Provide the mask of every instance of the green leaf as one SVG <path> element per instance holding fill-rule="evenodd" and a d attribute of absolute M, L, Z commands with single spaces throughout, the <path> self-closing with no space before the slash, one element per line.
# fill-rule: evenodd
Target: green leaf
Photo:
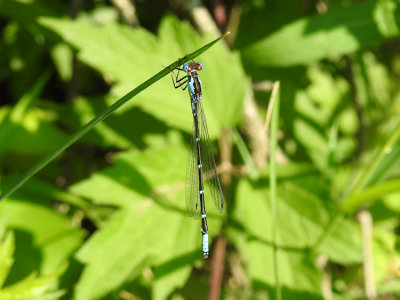
<path fill-rule="evenodd" d="M 12 232 L 10 232 L 3 234 L 4 233 L 1 227 L 0 230 L 0 284 L 0 290 L 3 285 L 14 262 L 13 256 L 15 249 L 15 240 L 14 236 Z"/>
<path fill-rule="evenodd" d="M 268 36 L 252 44 L 243 50 L 244 63 L 251 67 L 285 67 L 297 65 L 306 65 L 322 59 L 336 57 L 378 44 L 385 40 L 400 35 L 399 24 L 398 1 L 388 1 L 363 2 L 332 9 L 322 15 L 303 18 L 289 24 Z"/>
<path fill-rule="evenodd" d="M 69 46 L 64 43 L 60 43 L 56 45 L 51 49 L 51 54 L 59 75 L 61 79 L 65 82 L 67 82 L 72 79 L 73 68 L 72 70 L 73 64 L 73 55 L 72 51 Z"/>
<path fill-rule="evenodd" d="M 180 22 L 175 18 L 170 16 L 163 19 L 160 25 L 158 37 L 141 28 L 133 29 L 123 25 L 115 24 L 93 25 L 81 20 L 77 21 L 72 21 L 42 18 L 40 23 L 56 32 L 67 42 L 78 51 L 78 56 L 80 60 L 99 71 L 117 83 L 112 87 L 111 95 L 120 96 L 127 92 L 133 84 L 138 84 L 147 78 L 167 62 L 176 57 L 178 53 L 189 53 L 193 48 L 200 47 L 210 37 L 200 37 L 188 24 Z M 200 57 L 205 66 L 205 70 L 201 72 L 203 91 L 203 104 L 205 108 L 211 138 L 217 137 L 222 130 L 238 123 L 241 117 L 242 104 L 246 85 L 246 80 L 241 67 L 239 57 L 230 53 L 226 46 L 221 43 Z M 147 90 L 142 94 L 138 96 L 137 101 L 126 106 L 116 114 L 123 113 L 134 106 L 140 106 L 143 110 L 167 124 L 191 133 L 192 127 L 192 118 L 190 112 L 190 102 L 187 92 L 173 89 L 170 77 L 158 82 L 157 88 Z M 113 99 L 107 99 L 109 104 L 113 103 Z M 142 58 L 146 53 L 146 59 Z"/>
<path fill-rule="evenodd" d="M 271 212 L 267 200 L 269 196 L 269 190 L 264 188 L 256 188 L 246 181 L 241 181 L 238 188 L 236 205 L 232 216 L 241 223 L 242 229 L 228 232 L 231 238 L 239 249 L 247 266 L 249 275 L 254 284 L 265 285 L 272 287 L 276 285 L 273 269 L 272 243 Z M 319 281 L 320 275 L 317 269 L 306 257 L 306 250 L 307 240 L 310 235 L 305 224 L 300 215 L 293 211 L 283 202 L 287 199 L 278 196 L 277 217 L 277 238 L 279 275 L 283 299 L 287 299 L 286 292 L 306 292 L 310 295 L 320 295 Z M 246 198 L 252 202 L 242 201 Z M 310 207 L 306 204 L 301 204 L 305 207 Z M 279 185 L 278 192 L 282 189 Z"/>
<path fill-rule="evenodd" d="M 0 201 L 4 199 L 17 189 L 29 179 L 52 161 L 66 149 L 77 141 L 89 131 L 98 123 L 104 120 L 116 110 L 141 92 L 159 80 L 170 72 L 169 70 L 173 70 L 184 63 L 189 61 L 201 54 L 227 35 L 225 34 L 188 55 L 187 55 L 164 68 L 156 74 L 132 90 L 109 107 L 76 132 L 64 143 L 59 146 L 25 173 L 13 186 L 0 195 Z"/>
<path fill-rule="evenodd" d="M 360 196 L 358 196 L 365 188 L 370 187 L 386 177 L 391 171 L 391 166 L 398 162 L 400 158 L 398 154 L 400 150 L 399 144 L 400 132 L 400 118 L 395 118 L 392 123 L 394 123 L 387 138 L 383 143 L 379 144 L 373 152 L 368 154 L 370 158 L 363 168 L 360 169 L 354 179 L 349 188 L 349 190 L 345 196 L 341 204 L 347 211 L 351 206 L 354 210 L 354 203 L 363 204 L 358 200 L 363 199 L 366 201 L 370 201 L 370 197 L 365 197 L 369 194 L 371 195 L 375 193 L 380 190 L 384 192 L 388 190 L 393 190 L 391 184 L 381 186 L 375 189 L 375 192 L 370 191 Z"/>
<path fill-rule="evenodd" d="M 151 128 L 156 127 L 154 124 L 146 124 L 146 119 L 143 117 L 144 113 L 137 112 L 138 109 L 133 109 L 128 112 L 118 113 L 118 115 L 113 115 L 96 126 L 82 138 L 82 142 L 86 142 L 101 147 L 117 147 L 122 149 L 127 148 L 135 148 L 135 144 L 140 145 L 140 141 L 146 132 L 150 134 L 152 132 Z M 99 113 L 107 107 L 107 100 L 103 98 L 94 98 L 90 99 L 84 98 L 80 98 L 75 100 L 72 107 L 68 107 L 59 112 L 62 122 L 72 128 L 77 129 L 91 120 Z M 136 128 L 134 132 L 128 125 L 133 120 L 144 125 L 140 128 Z"/>
<path fill-rule="evenodd" d="M 395 266 L 398 266 L 400 261 L 400 256 L 395 246 L 397 237 L 389 230 L 387 228 L 374 226 L 373 235 L 373 242 L 372 244 L 373 248 L 374 278 L 377 283 L 382 283 L 387 281 L 392 278 L 394 279 L 398 277 Z"/>
<path fill-rule="evenodd" d="M 294 98 L 294 107 L 295 111 L 293 115 L 288 115 L 286 110 L 281 111 L 285 120 L 291 120 L 288 125 L 294 127 L 286 130 L 293 130 L 293 134 L 297 141 L 304 149 L 311 160 L 318 168 L 322 172 L 326 174 L 330 164 L 330 160 L 334 159 L 334 163 L 338 163 L 349 157 L 353 152 L 356 146 L 356 136 L 359 124 L 354 108 L 350 104 L 349 94 L 350 90 L 349 84 L 342 78 L 338 78 L 329 73 L 325 70 L 320 65 L 312 66 L 307 69 L 307 78 L 311 83 L 303 90 L 297 89 Z M 334 157 L 330 157 L 329 142 L 328 138 L 330 134 L 329 131 L 331 124 L 338 124 L 338 140 L 335 148 Z M 290 135 L 290 131 L 286 134 Z"/>
<path fill-rule="evenodd" d="M 59 137 L 62 136 L 59 132 L 55 130 L 53 126 L 43 121 L 44 117 L 40 111 L 30 111 L 30 108 L 41 92 L 48 79 L 50 74 L 48 72 L 40 76 L 33 86 L 18 102 L 12 109 L 2 108 L 3 110 L 6 109 L 6 113 L 0 114 L 0 160 L 7 150 L 28 154 L 38 153 L 40 154 L 48 152 L 48 142 L 47 140 L 44 147 L 43 143 L 37 138 L 48 138 L 49 134 L 56 141 L 63 140 Z M 35 143 L 31 142 L 32 136 L 35 140 Z"/>
<path fill-rule="evenodd" d="M 374 185 L 365 189 L 360 192 L 349 197 L 342 205 L 342 209 L 346 212 L 351 212 L 355 211 L 360 207 L 364 205 L 371 204 L 375 200 L 381 199 L 386 195 L 398 192 L 400 191 L 400 177 L 395 179 L 386 181 L 382 183 Z"/>
<path fill-rule="evenodd" d="M 12 268 L 10 276 L 16 279 L 20 278 L 32 272 L 32 270 L 38 269 L 47 274 L 56 270 L 66 261 L 81 243 L 84 235 L 83 231 L 73 227 L 67 218 L 58 214 L 51 209 L 39 204 L 35 203 L 26 202 L 26 197 L 19 194 L 0 203 L 0 222 L 7 224 L 8 227 L 14 230 L 17 244 L 15 258 L 18 263 L 18 268 Z M 35 196 L 30 195 L 30 199 L 35 200 Z M 28 251 L 31 255 L 25 255 Z"/>
<path fill-rule="evenodd" d="M 125 283 L 139 276 L 144 268 L 154 267 L 155 278 L 152 285 L 154 294 L 157 299 L 164 299 L 172 290 L 182 287 L 190 274 L 191 266 L 195 261 L 201 258 L 201 247 L 200 223 L 188 218 L 184 207 L 185 165 L 187 150 L 176 137 L 144 152 L 134 151 L 118 154 L 112 167 L 94 174 L 90 178 L 72 186 L 70 190 L 97 203 L 122 206 L 100 230 L 95 233 L 78 253 L 78 259 L 86 265 L 77 287 L 76 299 L 90 299 L 102 296 Z M 215 218 L 216 209 L 211 205 L 207 205 L 210 235 L 216 232 L 222 223 Z M 206 198 L 210 196 L 206 188 Z"/>
<path fill-rule="evenodd" d="M 277 187 L 278 196 L 277 207 L 277 237 L 279 268 L 279 277 L 281 281 L 283 300 L 288 289 L 294 293 L 306 291 L 314 295 L 320 295 L 320 273 L 310 260 L 310 249 L 333 216 L 333 211 L 337 210 L 330 202 L 321 200 L 318 195 L 322 197 L 324 192 L 312 187 L 319 185 L 318 177 L 303 174 L 299 174 L 293 179 L 281 182 Z M 272 287 L 276 284 L 273 276 L 272 241 L 272 230 L 270 222 L 272 215 L 271 209 L 268 204 L 269 189 L 265 187 L 263 181 L 259 183 L 252 183 L 245 181 L 241 181 L 238 188 L 236 204 L 233 213 L 234 219 L 239 222 L 240 226 L 231 227 L 231 230 L 237 228 L 230 236 L 243 254 L 249 269 L 249 274 L 253 281 L 260 282 Z M 329 259 L 344 264 L 360 262 L 362 258 L 358 229 L 348 221 L 345 221 L 329 235 L 319 250 L 327 255 Z M 242 235 L 239 239 L 236 234 Z"/>
<path fill-rule="evenodd" d="M 65 293 L 62 291 L 57 291 L 57 282 L 59 278 L 66 268 L 66 265 L 63 266 L 53 273 L 49 275 L 39 277 L 34 273 L 30 275 L 21 281 L 14 284 L 6 287 L 0 290 L 0 299 L 9 300 L 39 299 L 55 299 L 63 295 Z"/>
<path fill-rule="evenodd" d="M 181 146 L 176 146 L 177 141 L 175 136 L 170 139 L 169 147 L 167 150 L 166 141 L 162 146 L 143 152 L 136 151 L 124 152 L 119 153 L 114 157 L 115 163 L 110 167 L 102 171 L 94 173 L 90 178 L 81 181 L 71 186 L 69 190 L 73 193 L 91 200 L 96 203 L 118 206 L 130 206 L 133 202 L 142 201 L 144 197 L 150 197 L 152 194 L 157 195 L 158 189 L 171 188 L 171 192 L 175 192 L 173 186 L 176 185 L 177 192 L 183 189 L 185 181 L 186 160 L 184 159 L 187 155 L 187 150 Z M 159 172 L 161 167 L 164 172 Z"/>
<path fill-rule="evenodd" d="M 67 265 L 65 264 L 59 266 L 49 275 L 38 277 L 34 272 L 19 282 L 4 287 L 3 285 L 14 262 L 15 238 L 12 232 L 8 232 L 3 237 L 3 233 L 0 233 L 0 299 L 8 300 L 29 299 L 54 299 L 64 294 L 64 292 L 56 290 L 59 277 L 65 272 Z"/>

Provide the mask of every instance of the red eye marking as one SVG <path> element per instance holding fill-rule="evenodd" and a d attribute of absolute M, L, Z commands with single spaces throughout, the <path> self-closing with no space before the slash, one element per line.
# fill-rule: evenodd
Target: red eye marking
<path fill-rule="evenodd" d="M 187 70 L 188 68 L 188 71 L 191 71 L 192 70 L 192 66 L 188 66 Z"/>
<path fill-rule="evenodd" d="M 198 70 L 202 70 L 202 66 L 199 64 L 198 63 L 197 68 Z"/>

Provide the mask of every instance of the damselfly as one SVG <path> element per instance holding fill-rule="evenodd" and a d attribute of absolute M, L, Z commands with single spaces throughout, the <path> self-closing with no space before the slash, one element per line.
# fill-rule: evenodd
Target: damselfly
<path fill-rule="evenodd" d="M 209 190 L 218 211 L 221 213 L 224 206 L 224 200 L 219 179 L 217 174 L 215 162 L 210 143 L 206 119 L 202 105 L 202 84 L 197 72 L 204 69 L 204 65 L 201 63 L 191 62 L 184 65 L 183 68 L 177 68 L 178 71 L 175 79 L 171 74 L 173 83 L 175 88 L 182 88 L 184 91 L 188 86 L 191 102 L 191 109 L 193 117 L 193 131 L 190 152 L 188 157 L 186 173 L 186 187 L 185 194 L 187 210 L 192 217 L 196 219 L 201 215 L 202 250 L 204 259 L 208 258 L 209 253 L 208 236 L 208 230 L 205 205 L 204 180 L 208 183 Z M 186 72 L 185 76 L 178 78 L 180 70 Z"/>

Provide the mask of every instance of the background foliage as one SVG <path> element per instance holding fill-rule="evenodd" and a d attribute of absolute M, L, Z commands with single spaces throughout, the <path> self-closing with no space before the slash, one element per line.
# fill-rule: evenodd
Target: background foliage
<path fill-rule="evenodd" d="M 201 74 L 204 90 L 204 106 L 225 193 L 226 209 L 220 216 L 209 200 L 207 206 L 211 239 L 211 259 L 202 261 L 200 224 L 186 216 L 184 194 L 187 149 L 192 126 L 188 94 L 173 88 L 168 76 L 142 92 L 97 126 L 13 194 L 0 202 L 0 299 L 205 299 L 366 299 L 397 299 L 400 292 L 399 220 L 400 204 L 399 142 L 400 128 L 400 54 L 400 2 L 396 0 L 365 1 L 333 0 L 204 1 L 196 6 L 186 1 L 104 1 L 1 0 L 0 5 L 1 41 L 0 56 L 0 167 L 1 193 L 5 193 L 31 166 L 70 139 L 71 135 L 131 90 L 171 63 L 216 38 L 216 33 L 200 33 L 213 26 L 233 33 L 197 58 L 206 65 Z M 263 125 L 271 101 L 276 105 L 272 116 L 279 128 L 271 127 L 271 134 Z M 280 93 L 270 98 L 273 81 L 280 81 Z M 268 158 L 268 151 L 277 143 L 277 154 Z M 211 17 L 201 19 L 206 11 Z"/>

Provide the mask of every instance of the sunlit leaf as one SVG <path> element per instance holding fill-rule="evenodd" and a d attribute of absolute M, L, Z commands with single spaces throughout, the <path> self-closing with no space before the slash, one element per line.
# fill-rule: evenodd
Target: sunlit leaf
<path fill-rule="evenodd" d="M 15 240 L 14 235 L 10 232 L 4 234 L 4 230 L 0 227 L 0 290 L 4 283 L 14 262 L 13 256 L 15 249 Z"/>
<path fill-rule="evenodd" d="M 174 289 L 182 286 L 190 273 L 190 265 L 201 258 L 201 248 L 200 224 L 187 216 L 184 197 L 185 169 L 187 150 L 179 142 L 171 140 L 168 144 L 143 152 L 135 151 L 118 154 L 112 167 L 95 174 L 90 178 L 71 187 L 72 191 L 88 198 L 95 202 L 115 205 L 123 207 L 88 241 L 78 254 L 78 259 L 87 264 L 76 289 L 77 299 L 88 299 L 106 294 L 131 278 L 136 278 L 145 267 L 154 266 L 155 271 L 154 294 L 161 300 Z M 213 216 L 216 210 L 212 204 L 208 204 L 210 235 L 217 231 L 220 223 Z M 206 189 L 206 198 L 210 196 Z"/>
<path fill-rule="evenodd" d="M 126 26 L 115 24 L 106 24 L 102 26 L 96 26 L 83 21 L 69 21 L 43 18 L 40 23 L 55 31 L 66 41 L 78 50 L 78 55 L 81 60 L 111 78 L 116 84 L 113 89 L 113 95 L 121 96 L 172 60 L 176 59 L 201 46 L 206 41 L 210 41 L 209 37 L 200 38 L 194 30 L 186 24 L 178 22 L 175 18 L 166 17 L 160 25 L 158 37 L 141 28 L 133 29 Z M 238 57 L 228 52 L 227 48 L 222 43 L 196 59 L 204 62 L 205 68 L 200 75 L 202 79 L 204 105 L 210 130 L 211 137 L 217 136 L 222 129 L 236 124 L 240 119 L 246 81 L 241 69 Z M 145 111 L 166 123 L 180 129 L 190 132 L 192 127 L 192 118 L 190 112 L 190 103 L 188 93 L 173 89 L 171 78 L 165 78 L 154 87 L 139 95 L 135 103 L 129 104 L 117 113 L 121 113 L 130 107 L 138 105 Z M 144 53 L 146 53 L 146 59 L 142 59 Z"/>

